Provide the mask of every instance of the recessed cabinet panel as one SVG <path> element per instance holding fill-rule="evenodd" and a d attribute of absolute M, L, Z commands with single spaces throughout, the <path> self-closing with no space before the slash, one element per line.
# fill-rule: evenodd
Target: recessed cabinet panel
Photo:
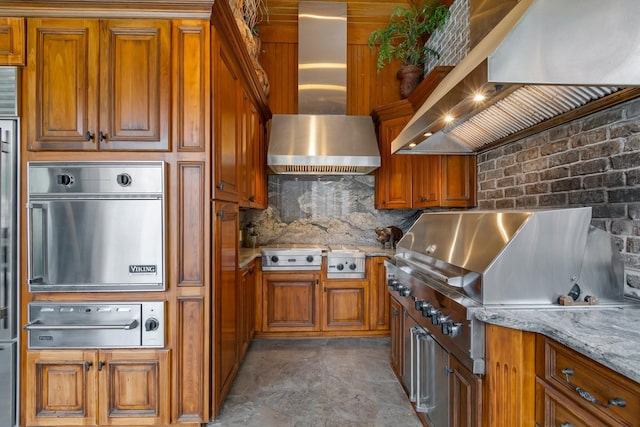
<path fill-rule="evenodd" d="M 0 17 L 0 66 L 21 66 L 25 65 L 25 18 Z"/>
<path fill-rule="evenodd" d="M 319 287 L 319 278 L 317 273 L 311 272 L 303 273 L 263 273 L 263 280 L 263 331 L 317 331 L 321 327 L 318 321 L 319 303 L 318 291 Z"/>

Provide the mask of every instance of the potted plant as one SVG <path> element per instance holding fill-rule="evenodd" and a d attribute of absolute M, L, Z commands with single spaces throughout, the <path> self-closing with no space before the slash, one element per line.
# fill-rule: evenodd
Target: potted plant
<path fill-rule="evenodd" d="M 425 60 L 431 55 L 439 57 L 439 52 L 426 45 L 426 39 L 431 33 L 445 24 L 450 15 L 448 8 L 438 0 L 426 0 L 420 7 L 413 1 L 410 7 L 406 8 L 398 6 L 394 8 L 391 14 L 389 24 L 385 27 L 374 31 L 369 35 L 368 44 L 371 49 L 378 45 L 377 67 L 378 71 L 388 64 L 395 58 L 400 60 L 404 64 L 398 72 L 397 77 L 401 81 L 400 92 L 404 99 L 413 91 L 423 77 Z M 403 81 L 404 75 L 409 81 Z"/>

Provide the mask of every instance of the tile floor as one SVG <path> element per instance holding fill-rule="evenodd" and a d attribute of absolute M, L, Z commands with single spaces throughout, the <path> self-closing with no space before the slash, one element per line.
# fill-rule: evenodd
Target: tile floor
<path fill-rule="evenodd" d="M 313 427 L 421 427 L 420 423 L 389 365 L 390 340 L 386 338 L 335 338 L 331 339 L 254 340 L 248 352 L 217 419 L 208 426 Z"/>

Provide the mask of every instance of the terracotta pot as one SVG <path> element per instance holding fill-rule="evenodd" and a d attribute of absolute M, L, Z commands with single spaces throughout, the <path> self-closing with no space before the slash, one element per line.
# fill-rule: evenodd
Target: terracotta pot
<path fill-rule="evenodd" d="M 400 80 L 400 94 L 402 98 L 407 98 L 420 83 L 423 78 L 424 71 L 422 67 L 415 65 L 403 65 L 398 71 L 396 75 L 397 79 Z"/>

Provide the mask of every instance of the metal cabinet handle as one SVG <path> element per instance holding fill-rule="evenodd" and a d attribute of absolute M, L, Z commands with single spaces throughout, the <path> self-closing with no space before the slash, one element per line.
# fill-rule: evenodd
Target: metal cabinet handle
<path fill-rule="evenodd" d="M 216 187 L 217 189 L 223 191 L 224 189 L 224 184 L 225 183 L 221 182 L 216 185 Z"/>
<path fill-rule="evenodd" d="M 99 141 L 107 143 L 107 134 L 103 133 L 103 131 L 100 131 L 99 134 Z"/>
<path fill-rule="evenodd" d="M 570 382 L 569 377 L 574 375 L 574 372 L 573 368 L 561 369 L 561 373 L 565 375 L 566 382 L 574 391 L 584 399 L 592 403 L 605 408 L 608 408 L 612 406 L 622 407 L 626 407 L 626 402 L 623 398 L 617 397 L 609 400 L 606 404 L 601 402 L 594 396 L 586 390 L 574 385 Z"/>
<path fill-rule="evenodd" d="M 87 371 L 88 372 L 93 364 L 92 362 L 86 361 L 85 360 L 84 367 L 85 371 Z"/>
<path fill-rule="evenodd" d="M 27 249 L 27 284 L 44 283 L 46 274 L 47 260 L 47 256 L 46 252 L 47 248 L 47 222 L 45 218 L 46 210 L 46 204 L 28 203 L 26 205 L 27 212 L 26 219 Z M 42 220 L 39 237 L 41 238 L 43 252 L 42 257 L 42 275 L 37 277 L 34 276 L 34 238 L 35 238 L 33 226 L 34 226 L 34 212 L 37 208 L 42 211 Z"/>
<path fill-rule="evenodd" d="M 33 330 L 107 330 L 114 329 L 131 330 L 137 328 L 139 324 L 138 320 L 134 319 L 132 321 L 126 324 L 106 324 L 84 325 L 53 325 L 43 324 L 41 321 L 37 320 L 24 326 L 24 329 L 28 331 Z"/>
<path fill-rule="evenodd" d="M 103 366 L 104 368 L 105 362 L 101 361 L 100 361 L 98 363 L 98 371 L 102 371 Z"/>
<path fill-rule="evenodd" d="M 255 197 L 256 196 L 252 195 L 247 199 L 251 202 L 255 202 Z"/>
<path fill-rule="evenodd" d="M 91 141 L 95 142 L 95 134 L 90 132 L 91 131 L 87 131 L 85 134 L 85 140 L 87 141 Z"/>

